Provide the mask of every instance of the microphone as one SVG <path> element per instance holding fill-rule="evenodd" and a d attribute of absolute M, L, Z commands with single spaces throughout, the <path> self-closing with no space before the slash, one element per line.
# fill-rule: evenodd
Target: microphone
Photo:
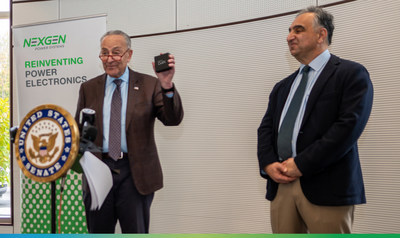
<path fill-rule="evenodd" d="M 81 126 L 81 145 L 82 143 L 82 139 L 84 143 L 93 142 L 95 141 L 97 134 L 97 130 L 95 126 L 94 128 L 95 116 L 95 111 L 91 109 L 87 108 L 85 108 L 81 110 L 80 122 Z M 80 150 L 81 148 L 83 146 L 80 146 Z"/>
<path fill-rule="evenodd" d="M 80 139 L 78 155 L 74 165 L 70 168 L 76 172 L 81 173 L 82 173 L 82 169 L 79 163 L 79 160 L 85 152 L 85 151 L 96 152 L 101 152 L 101 148 L 100 148 L 93 143 L 95 141 L 97 134 L 97 129 L 94 125 L 95 119 L 95 112 L 93 109 L 85 108 L 81 110 L 80 115 L 81 135 Z"/>
<path fill-rule="evenodd" d="M 84 126 L 82 130 L 82 134 L 81 139 L 83 139 L 87 140 L 91 142 L 94 142 L 96 138 L 97 134 L 97 128 L 92 125 L 86 125 L 88 126 Z"/>
<path fill-rule="evenodd" d="M 80 115 L 80 124 L 83 126 L 88 125 L 86 124 L 93 125 L 94 125 L 95 119 L 95 111 L 93 109 L 87 108 L 85 108 L 81 110 Z"/>
<path fill-rule="evenodd" d="M 95 121 L 95 111 L 89 108 L 85 108 L 81 110 L 81 115 L 80 119 L 81 123 L 81 129 L 82 127 L 81 133 L 80 144 L 79 153 L 83 155 L 84 151 L 97 152 L 101 152 L 101 151 L 93 142 L 95 141 L 97 134 L 97 129 L 94 125 Z"/>

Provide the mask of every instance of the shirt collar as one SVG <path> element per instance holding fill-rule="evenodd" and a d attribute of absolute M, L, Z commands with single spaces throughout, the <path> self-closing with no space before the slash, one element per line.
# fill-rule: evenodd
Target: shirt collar
<path fill-rule="evenodd" d="M 122 80 L 122 83 L 125 82 L 127 83 L 129 80 L 129 71 L 128 66 L 127 66 L 122 76 L 118 78 Z M 108 75 L 107 76 L 107 84 L 111 84 L 116 78 L 112 77 Z"/>
<path fill-rule="evenodd" d="M 327 49 L 319 55 L 313 60 L 309 63 L 310 68 L 314 70 L 315 71 L 319 71 L 327 62 L 330 58 L 331 55 L 328 49 Z M 301 64 L 300 68 L 300 72 L 301 72 L 305 65 L 303 64 Z"/>

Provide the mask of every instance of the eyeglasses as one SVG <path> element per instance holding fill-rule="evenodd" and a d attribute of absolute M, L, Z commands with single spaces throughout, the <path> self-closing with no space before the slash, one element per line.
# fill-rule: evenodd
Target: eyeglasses
<path fill-rule="evenodd" d="M 102 61 L 107 61 L 110 56 L 113 60 L 118 61 L 120 61 L 122 58 L 130 49 L 127 49 L 124 53 L 120 55 L 106 54 L 100 54 L 99 57 Z"/>

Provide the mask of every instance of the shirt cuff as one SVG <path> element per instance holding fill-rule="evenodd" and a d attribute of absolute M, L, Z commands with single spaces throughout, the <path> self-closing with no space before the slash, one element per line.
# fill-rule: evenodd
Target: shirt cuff
<path fill-rule="evenodd" d="M 173 83 L 173 86 L 169 89 L 165 89 L 161 87 L 162 91 L 168 98 L 172 98 L 174 95 L 175 88 Z"/>

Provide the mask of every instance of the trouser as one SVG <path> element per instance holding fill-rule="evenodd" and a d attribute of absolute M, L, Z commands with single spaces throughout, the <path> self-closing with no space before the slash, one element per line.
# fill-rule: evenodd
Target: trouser
<path fill-rule="evenodd" d="M 116 224 L 118 219 L 120 224 L 122 233 L 149 233 L 150 207 L 154 196 L 154 192 L 148 195 L 143 195 L 138 192 L 134 184 L 130 170 L 128 158 L 125 158 L 115 161 L 109 158 L 104 158 L 103 160 L 110 168 L 112 172 L 113 186 L 100 209 L 95 211 L 90 211 L 91 198 L 88 189 L 84 189 L 84 200 L 88 229 L 89 233 L 114 233 Z"/>
<path fill-rule="evenodd" d="M 271 203 L 271 223 L 273 233 L 351 233 L 351 230 L 354 218 L 354 205 L 346 206 L 321 206 L 310 203 L 303 193 L 301 187 L 299 179 L 289 184 L 279 184 L 277 194 L 275 198 Z"/>

